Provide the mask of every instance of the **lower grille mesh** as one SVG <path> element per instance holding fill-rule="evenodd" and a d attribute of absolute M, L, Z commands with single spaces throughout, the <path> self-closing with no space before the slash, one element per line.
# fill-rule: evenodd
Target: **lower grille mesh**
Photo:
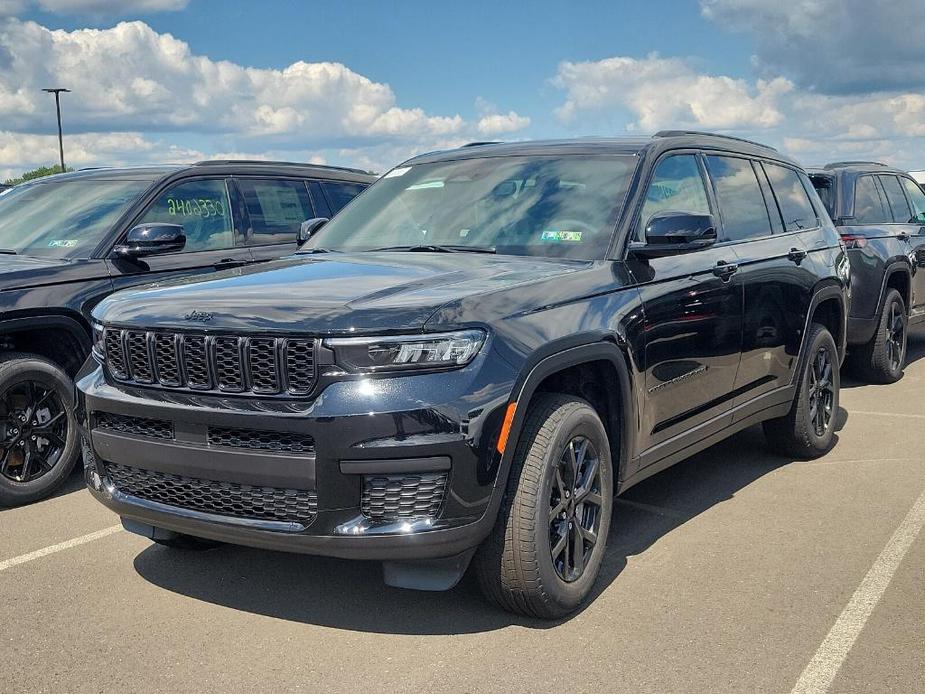
<path fill-rule="evenodd" d="M 311 436 L 285 432 L 279 432 L 231 428 L 210 427 L 208 433 L 208 441 L 211 446 L 217 446 L 276 451 L 291 453 L 309 453 L 314 451 L 314 442 Z"/>
<path fill-rule="evenodd" d="M 110 463 L 106 463 L 106 471 L 118 491 L 150 501 L 201 512 L 241 518 L 299 523 L 306 526 L 314 520 L 317 510 L 317 495 L 312 491 L 269 487 L 261 487 L 175 475 Z"/>
<path fill-rule="evenodd" d="M 163 439 L 174 439 L 174 431 L 172 423 L 163 420 L 135 417 L 100 412 L 95 414 L 96 427 L 109 429 L 132 435 Z"/>
<path fill-rule="evenodd" d="M 363 515 L 374 521 L 389 521 L 436 516 L 440 509 L 443 500 L 447 479 L 447 473 L 423 473 L 415 475 L 386 475 L 365 477 L 361 501 L 361 510 Z"/>

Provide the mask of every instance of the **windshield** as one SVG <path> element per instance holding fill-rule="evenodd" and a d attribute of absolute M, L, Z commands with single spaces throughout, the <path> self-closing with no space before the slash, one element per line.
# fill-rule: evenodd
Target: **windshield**
<path fill-rule="evenodd" d="M 115 181 L 66 179 L 55 181 L 38 182 L 13 188 L 0 197 L 0 249 L 14 251 L 20 254 L 60 258 L 73 258 L 88 257 L 123 212 L 151 185 L 151 181 L 125 180 Z"/>
<path fill-rule="evenodd" d="M 604 258 L 624 195 L 637 160 L 632 156 L 586 156 L 570 155 L 557 158 L 524 157 L 482 158 L 399 167 L 388 173 L 345 208 L 313 238 L 305 250 L 362 251 L 381 249 L 399 250 L 418 247 L 447 247 L 454 250 L 481 250 L 503 254 L 592 259 Z"/>

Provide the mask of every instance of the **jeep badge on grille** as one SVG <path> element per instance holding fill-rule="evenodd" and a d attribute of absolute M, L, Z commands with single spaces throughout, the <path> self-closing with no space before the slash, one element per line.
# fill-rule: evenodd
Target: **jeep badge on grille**
<path fill-rule="evenodd" d="M 206 322 L 210 321 L 213 317 L 213 313 L 209 312 L 202 312 L 194 310 L 184 316 L 185 320 L 201 322 Z"/>

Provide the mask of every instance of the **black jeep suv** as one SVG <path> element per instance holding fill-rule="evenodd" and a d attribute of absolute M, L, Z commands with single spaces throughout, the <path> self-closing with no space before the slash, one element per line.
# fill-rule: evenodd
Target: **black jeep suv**
<path fill-rule="evenodd" d="M 20 185 L 0 195 L 0 506 L 27 503 L 49 494 L 64 481 L 81 453 L 73 415 L 73 377 L 91 350 L 90 312 L 97 302 L 114 290 L 171 276 L 205 273 L 287 255 L 297 250 L 297 236 L 303 221 L 330 216 L 373 180 L 372 176 L 352 170 L 280 163 L 212 161 L 190 166 L 135 169 L 99 169 L 59 175 Z"/>
<path fill-rule="evenodd" d="M 417 157 L 392 170 L 309 240 L 303 254 L 230 274 L 113 295 L 96 307 L 94 356 L 78 375 L 79 409 L 88 444 L 86 476 L 92 494 L 122 517 L 125 528 L 167 545 L 188 545 L 200 539 L 383 562 L 387 584 L 441 590 L 454 585 L 471 560 L 487 595 L 506 609 L 542 617 L 564 616 L 588 595 L 602 562 L 615 494 L 745 427 L 763 421 L 770 443 L 797 457 L 817 457 L 833 443 L 847 300 L 848 262 L 837 234 L 803 170 L 771 148 L 731 138 L 667 131 L 646 140 L 585 140 L 481 145 Z"/>
<path fill-rule="evenodd" d="M 905 363 L 908 326 L 925 320 L 925 264 L 925 194 L 909 174 L 879 163 L 854 161 L 834 163 L 810 172 L 810 177 L 835 224 L 848 250 L 852 275 L 851 301 L 848 322 L 849 363 L 861 377 L 873 382 L 890 383 L 901 379 Z"/>

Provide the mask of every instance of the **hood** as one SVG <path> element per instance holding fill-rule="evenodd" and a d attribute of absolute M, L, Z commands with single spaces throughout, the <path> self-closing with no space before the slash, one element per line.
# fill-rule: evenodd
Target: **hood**
<path fill-rule="evenodd" d="M 549 279 L 588 266 L 582 261 L 460 253 L 371 252 L 354 254 L 329 254 L 296 256 L 211 275 L 206 279 L 188 278 L 117 293 L 102 301 L 93 314 L 104 323 L 128 326 L 219 330 L 329 333 L 418 330 L 439 307 L 464 298 Z"/>
<path fill-rule="evenodd" d="M 46 285 L 86 279 L 93 275 L 108 275 L 103 263 L 87 260 L 73 260 L 6 254 L 0 254 L 0 291 Z"/>

